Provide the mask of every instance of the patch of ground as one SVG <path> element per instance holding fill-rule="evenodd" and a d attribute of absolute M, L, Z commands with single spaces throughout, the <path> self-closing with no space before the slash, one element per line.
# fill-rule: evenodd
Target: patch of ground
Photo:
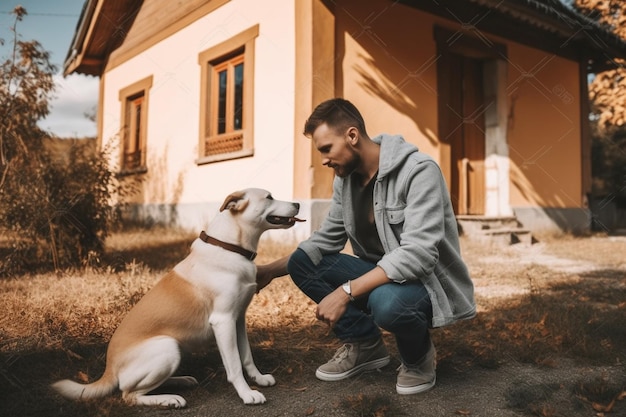
<path fill-rule="evenodd" d="M 268 400 L 265 405 L 245 406 L 227 380 L 217 350 L 212 346 L 205 354 L 186 357 L 180 373 L 196 376 L 201 386 L 181 393 L 189 404 L 184 410 L 161 410 L 127 406 L 120 401 L 119 394 L 99 401 L 76 403 L 59 398 L 49 391 L 48 384 L 58 378 L 86 374 L 92 379 L 99 377 L 104 367 L 105 341 L 93 345 L 63 343 L 63 347 L 18 354 L 6 349 L 0 350 L 0 416 L 366 416 L 389 417 L 401 416 L 566 417 L 626 417 L 626 371 L 626 258 L 626 238 L 597 237 L 581 239 L 565 237 L 528 246 L 487 247 L 462 240 L 463 252 L 475 282 L 480 315 L 475 319 L 432 332 L 438 351 L 437 386 L 429 392 L 411 397 L 395 394 L 396 369 L 399 363 L 392 335 L 384 334 L 393 362 L 385 368 L 336 383 L 323 382 L 315 379 L 314 370 L 340 346 L 324 325 L 316 321 L 313 314 L 314 305 L 285 278 L 275 282 L 254 298 L 248 313 L 249 332 L 255 361 L 262 372 L 271 372 L 276 378 L 277 386 L 260 388 Z M 0 330 L 0 348 L 9 344 Z M 120 255 L 122 265 L 129 262 Z M 276 257 L 272 253 L 265 261 Z"/>

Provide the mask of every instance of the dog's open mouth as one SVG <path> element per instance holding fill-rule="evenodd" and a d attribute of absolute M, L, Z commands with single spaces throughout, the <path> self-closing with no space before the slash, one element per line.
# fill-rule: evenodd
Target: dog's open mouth
<path fill-rule="evenodd" d="M 277 225 L 292 225 L 296 223 L 297 222 L 304 222 L 305 220 L 300 219 L 296 217 L 286 217 L 269 215 L 265 218 L 269 223 Z"/>

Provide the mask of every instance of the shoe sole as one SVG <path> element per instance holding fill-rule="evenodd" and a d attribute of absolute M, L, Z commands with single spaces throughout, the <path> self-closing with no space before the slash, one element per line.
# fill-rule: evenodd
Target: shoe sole
<path fill-rule="evenodd" d="M 364 363 L 349 370 L 342 373 L 331 374 L 319 370 L 319 367 L 316 371 L 315 376 L 319 379 L 323 381 L 339 381 L 350 377 L 362 372 L 371 370 L 375 370 L 383 367 L 390 363 L 390 357 L 388 356 L 376 360 Z"/>
<path fill-rule="evenodd" d="M 396 385 L 396 390 L 398 394 L 403 395 L 408 395 L 422 393 L 427 391 L 431 389 L 435 386 L 436 381 L 436 377 L 430 382 L 425 384 L 421 384 L 416 386 L 402 386 Z"/>

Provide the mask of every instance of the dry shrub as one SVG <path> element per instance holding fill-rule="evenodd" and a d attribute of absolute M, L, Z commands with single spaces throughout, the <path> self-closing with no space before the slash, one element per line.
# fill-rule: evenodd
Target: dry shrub
<path fill-rule="evenodd" d="M 17 29 L 18 23 L 28 14 L 22 6 L 13 9 L 14 23 L 11 27 L 12 38 L 7 42 L 12 53 L 0 61 L 0 232 L 5 238 L 0 246 L 0 276 L 8 276 L 25 272 L 57 270 L 70 266 L 80 266 L 90 262 L 102 254 L 111 216 L 110 202 L 115 194 L 123 195 L 130 186 L 121 188 L 115 180 L 113 169 L 108 163 L 108 150 L 95 151 L 94 141 L 74 141 L 61 157 L 55 153 L 48 134 L 36 124 L 49 113 L 50 98 L 55 88 L 53 76 L 57 69 L 49 62 L 49 54 L 38 41 L 23 41 Z"/>

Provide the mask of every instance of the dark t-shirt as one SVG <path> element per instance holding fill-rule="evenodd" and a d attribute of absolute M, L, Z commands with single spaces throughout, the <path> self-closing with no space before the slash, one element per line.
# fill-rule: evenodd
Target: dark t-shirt
<path fill-rule="evenodd" d="M 377 262 L 384 254 L 384 250 L 376 228 L 374 216 L 373 203 L 373 190 L 377 175 L 375 175 L 365 186 L 353 188 L 353 198 L 355 214 L 356 239 L 366 252 L 374 256 L 368 260 L 372 262 Z"/>

